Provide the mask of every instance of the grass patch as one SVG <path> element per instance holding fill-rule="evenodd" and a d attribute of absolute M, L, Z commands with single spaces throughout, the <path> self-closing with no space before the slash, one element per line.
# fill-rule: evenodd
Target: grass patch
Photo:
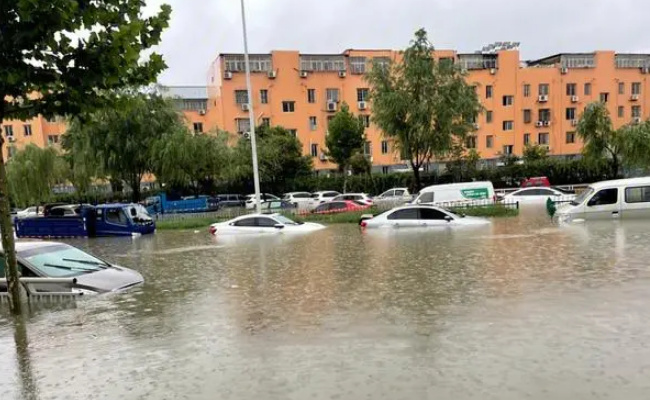
<path fill-rule="evenodd" d="M 480 206 L 468 207 L 461 207 L 453 208 L 452 211 L 469 216 L 484 217 L 511 217 L 519 215 L 519 208 L 505 206 L 503 205 L 495 204 L 493 205 Z"/>
<path fill-rule="evenodd" d="M 226 219 L 225 218 L 213 217 L 199 217 L 195 218 L 190 218 L 176 219 L 162 220 L 156 221 L 156 230 L 174 230 L 193 229 L 202 228 L 207 229 L 207 227 L 216 222 L 220 222 Z"/>

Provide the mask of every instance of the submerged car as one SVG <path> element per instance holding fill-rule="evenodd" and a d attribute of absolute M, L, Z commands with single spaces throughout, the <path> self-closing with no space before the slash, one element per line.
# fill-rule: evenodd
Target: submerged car
<path fill-rule="evenodd" d="M 280 214 L 248 214 L 250 215 L 241 216 L 225 222 L 217 223 L 211 225 L 209 231 L 212 235 L 231 234 L 268 234 L 291 233 L 306 233 L 316 231 L 325 228 L 323 225 L 315 223 L 308 223 L 296 222 Z"/>
<path fill-rule="evenodd" d="M 62 243 L 46 241 L 18 241 L 15 245 L 19 269 L 22 277 L 31 278 L 74 278 L 72 282 L 72 291 L 88 294 L 122 291 L 142 284 L 144 280 L 141 274 L 133 270 L 115 265 L 91 255 L 75 247 Z M 39 292 L 63 292 L 71 288 L 60 283 L 53 283 L 43 279 L 43 282 L 33 283 L 32 287 Z M 0 259 L 0 276 L 5 277 L 5 264 L 4 253 Z M 5 282 L 0 281 L 0 292 L 7 292 L 7 287 Z"/>
<path fill-rule="evenodd" d="M 500 200 L 507 201 L 518 202 L 522 204 L 546 204 L 549 198 L 554 202 L 569 202 L 575 199 L 575 193 L 573 193 L 554 188 L 546 187 L 531 187 L 527 188 L 523 188 L 507 194 Z"/>
<path fill-rule="evenodd" d="M 484 218 L 465 216 L 461 214 L 457 214 L 448 210 L 433 206 L 421 205 L 405 205 L 407 206 L 398 207 L 373 217 L 361 217 L 360 226 L 364 228 L 400 228 L 423 227 L 444 227 L 485 225 L 491 222 Z"/>

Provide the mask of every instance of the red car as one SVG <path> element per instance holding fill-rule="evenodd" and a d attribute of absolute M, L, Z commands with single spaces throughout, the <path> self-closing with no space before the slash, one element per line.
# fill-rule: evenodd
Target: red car
<path fill-rule="evenodd" d="M 524 188 L 529 187 L 551 187 L 550 182 L 548 178 L 546 177 L 533 177 L 525 179 L 520 183 L 520 187 Z"/>
<path fill-rule="evenodd" d="M 322 203 L 312 210 L 312 214 L 328 214 L 358 211 L 366 209 L 369 207 L 368 205 L 354 201 L 329 201 L 331 202 Z"/>

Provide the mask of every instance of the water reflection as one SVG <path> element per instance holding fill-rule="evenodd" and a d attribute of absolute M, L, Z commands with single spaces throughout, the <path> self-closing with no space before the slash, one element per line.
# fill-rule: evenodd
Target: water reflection
<path fill-rule="evenodd" d="M 146 285 L 128 293 L 79 302 L 75 309 L 37 310 L 24 321 L 22 333 L 14 337 L 11 319 L 0 313 L 0 354 L 15 355 L 16 364 L 0 363 L 0 373 L 17 379 L 0 379 L 0 398 L 39 396 L 43 398 L 188 398 L 192 399 L 307 398 L 488 398 L 503 399 L 594 398 L 644 398 L 650 366 L 650 327 L 646 305 L 650 232 L 642 222 L 589 224 L 561 228 L 552 224 L 542 209 L 528 210 L 519 218 L 497 220 L 490 226 L 459 230 L 362 233 L 357 226 L 334 226 L 307 236 L 273 235 L 260 238 L 214 238 L 203 232 L 159 232 L 155 236 L 137 239 L 78 240 L 72 243 L 144 274 Z"/>

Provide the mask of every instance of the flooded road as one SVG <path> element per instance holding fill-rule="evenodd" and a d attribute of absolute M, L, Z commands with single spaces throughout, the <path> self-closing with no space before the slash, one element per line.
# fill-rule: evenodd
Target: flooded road
<path fill-rule="evenodd" d="M 650 390 L 650 222 L 609 222 L 561 228 L 552 224 L 541 210 L 523 210 L 521 217 L 495 220 L 491 226 L 447 231 L 360 232 L 358 226 L 334 226 L 307 236 L 214 240 L 203 231 L 161 232 L 152 237 L 70 241 L 117 264 L 139 270 L 147 280 L 144 286 L 126 294 L 87 299 L 73 306 L 39 307 L 18 321 L 0 312 L 0 399 L 502 399 L 646 399 Z"/>

